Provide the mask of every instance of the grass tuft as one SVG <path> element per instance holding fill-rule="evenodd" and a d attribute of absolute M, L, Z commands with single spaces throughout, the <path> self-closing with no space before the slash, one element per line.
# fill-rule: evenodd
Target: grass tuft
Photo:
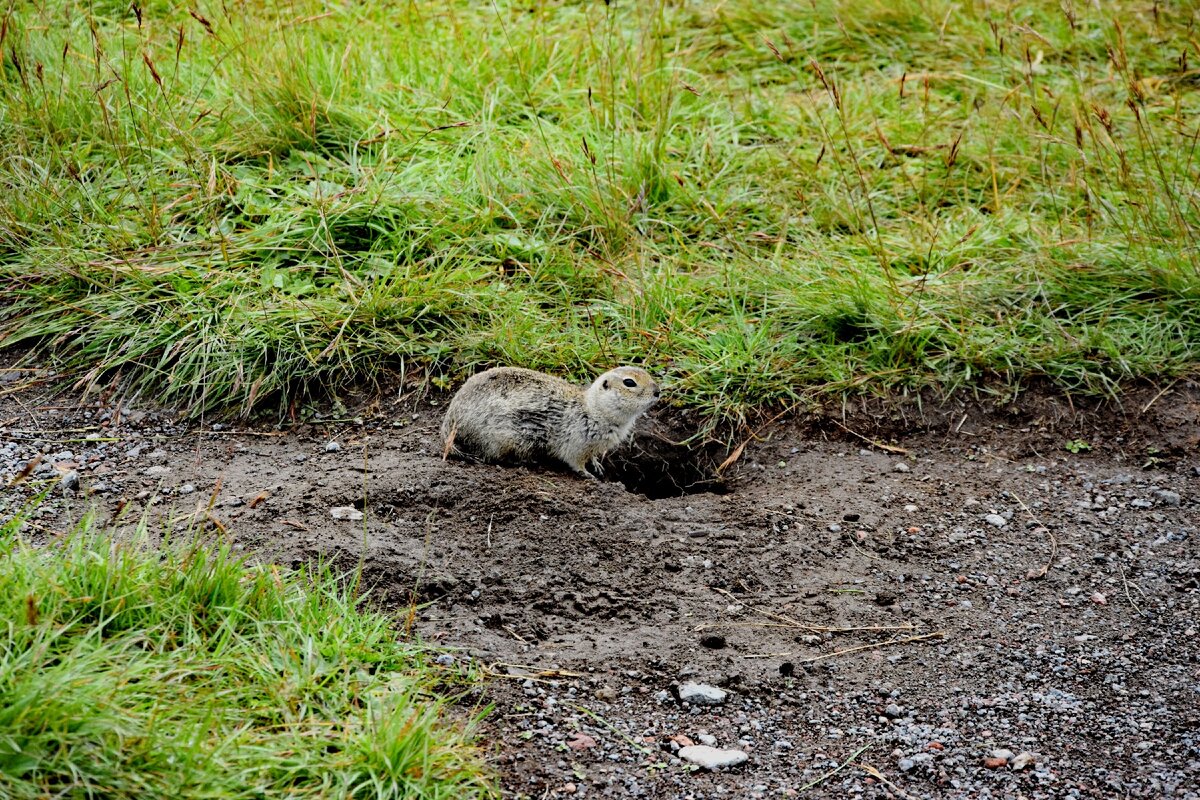
<path fill-rule="evenodd" d="M 1073 392 L 1113 392 L 1129 379 L 1194 373 L 1200 351 L 1200 258 L 1196 235 L 1200 110 L 1193 31 L 1200 13 L 1188 4 L 1038 3 L 1018 7 L 911 0 L 619 4 L 415 2 L 396 8 L 367 4 L 86 4 L 60 0 L 5 10 L 0 91 L 0 345 L 33 341 L 93 382 L 115 379 L 192 409 L 282 409 L 396 363 L 449 379 L 501 362 L 583 377 L 617 362 L 641 362 L 667 375 L 675 403 L 701 408 L 714 425 L 818 393 L 923 386 L 1013 385 L 1040 375 Z"/>
<path fill-rule="evenodd" d="M 46 548 L 33 548 L 18 538 L 19 518 L 0 529 L 0 611 L 6 623 L 0 635 L 0 795 L 14 800 L 60 794 L 122 798 L 165 797 L 254 797 L 457 798 L 493 796 L 468 730 L 449 722 L 436 691 L 440 675 L 430 671 L 419 649 L 401 639 L 384 615 L 363 610 L 337 576 L 325 571 L 292 574 L 246 565 L 224 546 L 147 548 L 145 542 L 119 543 L 103 538 L 87 520 L 69 540 Z"/>

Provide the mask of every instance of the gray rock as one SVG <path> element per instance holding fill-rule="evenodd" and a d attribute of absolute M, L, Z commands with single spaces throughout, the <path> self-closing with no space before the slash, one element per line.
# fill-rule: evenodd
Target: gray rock
<path fill-rule="evenodd" d="M 70 470 L 63 474 L 60 480 L 60 485 L 64 492 L 73 493 L 79 488 L 80 480 L 79 473 L 75 470 Z"/>
<path fill-rule="evenodd" d="M 196 492 L 196 486 L 191 483 L 186 483 L 178 488 L 178 493 L 184 495 L 190 494 Z"/>
<path fill-rule="evenodd" d="M 697 737 L 702 744 L 707 745 L 711 747 L 715 747 L 717 743 L 717 738 L 711 734 L 705 733 L 700 733 Z"/>
<path fill-rule="evenodd" d="M 1006 761 L 1010 761 L 1015 757 L 1011 750 L 1004 748 L 992 750 L 990 756 L 996 759 L 1002 759 Z"/>
<path fill-rule="evenodd" d="M 910 467 L 905 463 L 901 461 L 894 464 L 892 468 L 895 472 L 905 473 L 910 472 Z"/>
<path fill-rule="evenodd" d="M 723 690 L 714 686 L 689 681 L 679 686 L 679 697 L 682 702 L 687 702 L 694 705 L 715 706 L 720 705 L 726 701 L 727 693 Z"/>
<path fill-rule="evenodd" d="M 455 662 L 454 656 L 448 653 L 439 654 L 435 659 L 435 663 L 441 666 L 453 666 Z"/>
<path fill-rule="evenodd" d="M 1181 497 L 1178 492 L 1163 489 L 1154 492 L 1155 496 L 1163 503 L 1168 506 L 1177 507 L 1181 504 Z"/>
<path fill-rule="evenodd" d="M 991 525 L 998 528 L 1004 528 L 1007 524 L 1007 520 L 1001 515 L 992 513 L 985 515 L 984 520 Z"/>
<path fill-rule="evenodd" d="M 171 473 L 171 468 L 164 465 L 154 465 L 147 468 L 143 473 L 144 476 L 154 478 L 161 478 L 165 477 Z"/>
<path fill-rule="evenodd" d="M 693 745 L 680 748 L 677 754 L 680 758 L 710 770 L 735 766 L 748 761 L 748 755 L 743 751 L 734 749 L 722 750 L 706 745 Z"/>
<path fill-rule="evenodd" d="M 324 452 L 336 452 L 340 451 L 341 447 L 340 443 L 336 441 L 328 441 L 324 446 Z"/>
<path fill-rule="evenodd" d="M 884 712 L 885 716 L 891 719 L 896 719 L 902 717 L 904 713 L 900 706 L 894 703 L 891 703 L 886 707 Z"/>

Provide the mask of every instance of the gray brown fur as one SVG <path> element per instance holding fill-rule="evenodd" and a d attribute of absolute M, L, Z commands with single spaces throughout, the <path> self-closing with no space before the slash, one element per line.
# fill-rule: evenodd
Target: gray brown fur
<path fill-rule="evenodd" d="M 657 400 L 660 390 L 650 375 L 640 368 L 622 366 L 606 372 L 585 388 L 547 374 L 521 368 L 503 367 L 490 369 L 469 378 L 451 400 L 440 429 L 446 452 L 478 457 L 485 461 L 513 460 L 524 461 L 546 455 L 561 461 L 582 476 L 595 477 L 587 468 L 597 469 L 599 458 L 629 440 L 637 419 Z"/>

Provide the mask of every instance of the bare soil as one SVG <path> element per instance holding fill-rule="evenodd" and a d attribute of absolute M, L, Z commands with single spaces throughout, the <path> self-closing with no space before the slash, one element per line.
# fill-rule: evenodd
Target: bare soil
<path fill-rule="evenodd" d="M 176 531 L 196 522 L 259 558 L 293 566 L 320 559 L 363 569 L 377 601 L 399 610 L 419 601 L 416 630 L 454 655 L 443 662 L 486 667 L 489 678 L 471 701 L 495 706 L 482 727 L 507 797 L 1175 797 L 1200 798 L 1200 385 L 1185 381 L 1132 391 L 1119 402 L 1075 401 L 1036 388 L 1007 401 L 905 397 L 857 402 L 768 424 L 719 480 L 713 470 L 729 450 L 676 446 L 695 422 L 666 408 L 647 422 L 632 449 L 609 465 L 608 482 L 586 482 L 553 465 L 495 466 L 443 462 L 436 436 L 442 398 L 359 398 L 339 420 L 274 427 L 185 422 L 145 404 L 51 392 L 49 374 L 9 370 L 0 391 L 0 480 L 6 485 L 37 451 L 44 462 L 0 504 L 0 514 L 72 469 L 80 479 L 75 493 L 57 488 L 27 529 L 33 538 L 51 539 L 88 508 L 118 529 L 145 516 Z M 674 751 L 703 737 L 749 754 L 746 764 L 712 773 L 687 766 Z M 680 703 L 677 688 L 688 680 L 724 688 L 728 697 L 712 707 Z M 363 520 L 333 518 L 339 506 L 362 510 Z"/>

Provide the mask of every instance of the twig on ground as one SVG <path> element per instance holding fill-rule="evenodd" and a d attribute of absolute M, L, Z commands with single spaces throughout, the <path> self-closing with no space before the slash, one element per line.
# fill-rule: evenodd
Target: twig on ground
<path fill-rule="evenodd" d="M 752 431 L 748 437 L 740 443 L 724 461 L 717 467 L 715 471 L 718 476 L 726 469 L 738 461 L 742 455 L 746 447 L 751 441 L 759 438 L 759 433 L 772 424 L 796 408 L 799 404 L 798 402 L 790 405 L 780 412 Z"/>
<path fill-rule="evenodd" d="M 886 785 L 903 800 L 909 800 L 915 796 L 907 792 L 884 776 L 875 768 L 867 764 L 860 763 L 853 765 L 862 770 L 872 777 Z"/>
<path fill-rule="evenodd" d="M 846 432 L 875 447 L 890 453 L 901 455 L 908 455 L 908 451 L 904 448 L 885 444 L 856 432 L 835 419 L 831 419 L 832 422 Z"/>
<path fill-rule="evenodd" d="M 584 674 L 558 669 L 542 669 L 532 666 L 499 662 L 483 665 L 482 669 L 489 677 L 524 680 L 531 680 L 541 682 L 562 678 L 582 678 Z M 503 671 L 504 668 L 512 668 L 531 671 L 515 674 Z"/>
<path fill-rule="evenodd" d="M 220 436 L 229 435 L 259 436 L 266 437 L 271 437 L 286 436 L 290 431 L 264 431 L 242 430 L 197 430 L 196 433 L 202 435 Z"/>
<path fill-rule="evenodd" d="M 846 760 L 832 770 L 802 786 L 798 787 L 798 793 L 802 793 L 807 790 L 815 787 L 832 777 L 842 770 L 852 762 L 860 755 L 872 746 L 872 743 L 866 743 L 848 757 Z"/>
<path fill-rule="evenodd" d="M 1047 526 L 1043 524 L 1015 492 L 1010 492 L 1033 522 L 1039 526 L 1038 530 L 1045 532 L 1050 541 L 1050 554 L 1045 564 L 1039 569 L 1031 569 L 1027 572 L 1026 579 L 1033 580 L 1043 578 L 1050 570 L 1057 555 L 1058 547 L 1057 539 Z"/>
<path fill-rule="evenodd" d="M 581 705 L 571 703 L 572 707 L 584 713 L 598 722 L 624 740 L 632 747 L 645 755 L 651 756 L 655 753 L 625 733 L 617 728 L 595 712 Z"/>
<path fill-rule="evenodd" d="M 1142 408 L 1140 413 L 1145 414 L 1154 404 L 1159 399 L 1172 389 L 1179 379 L 1174 379 L 1167 386 L 1160 391 Z"/>
<path fill-rule="evenodd" d="M 800 660 L 799 664 L 814 663 L 821 660 L 868 650 L 877 649 L 892 645 L 910 643 L 936 638 L 945 638 L 946 631 L 936 631 L 931 633 L 910 637 L 889 639 L 885 641 L 872 643 L 834 651 Z M 794 654 L 789 653 L 755 654 L 748 654 L 745 658 L 786 657 Z"/>
<path fill-rule="evenodd" d="M 511 627 L 507 625 L 503 625 L 502 628 L 516 639 L 523 644 L 528 644 L 528 641 L 524 638 Z"/>
<path fill-rule="evenodd" d="M 1130 585 L 1127 579 L 1123 564 L 1118 563 L 1126 597 L 1132 608 L 1141 616 L 1145 616 L 1146 612 L 1133 600 L 1129 589 Z M 1137 588 L 1139 593 L 1142 593 L 1143 599 L 1145 599 L 1145 595 L 1135 583 L 1133 587 Z"/>

